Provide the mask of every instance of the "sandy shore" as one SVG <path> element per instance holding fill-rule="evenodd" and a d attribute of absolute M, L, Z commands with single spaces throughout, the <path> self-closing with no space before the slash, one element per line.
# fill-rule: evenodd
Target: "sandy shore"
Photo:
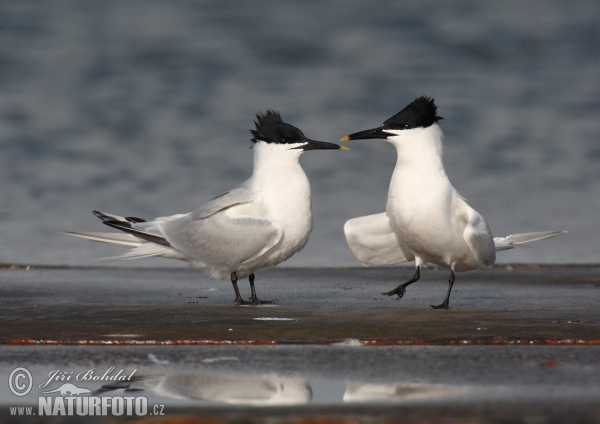
<path fill-rule="evenodd" d="M 15 367 L 29 368 L 38 387 L 54 369 L 82 372 L 89 368 L 135 370 L 140 380 L 107 390 L 106 396 L 123 395 L 137 389 L 149 402 L 164 405 L 167 413 L 160 422 L 199 422 L 208 418 L 223 422 L 301 422 L 306 419 L 355 420 L 366 422 L 446 420 L 450 422 L 600 422 L 600 266 L 551 266 L 521 265 L 497 267 L 486 271 L 458 274 L 449 310 L 431 310 L 428 305 L 440 303 L 445 295 L 447 272 L 437 269 L 424 269 L 421 281 L 409 287 L 403 300 L 380 295 L 411 276 L 412 268 L 276 269 L 257 273 L 256 287 L 260 298 L 277 298 L 276 306 L 236 306 L 230 282 L 215 281 L 192 269 L 146 268 L 3 266 L 0 270 L 0 381 L 6 381 Z M 36 404 L 40 388 L 19 399 L 0 384 L 0 419 L 32 423 L 32 418 L 10 416 L 9 405 Z M 98 391 L 106 382 L 81 382 L 79 386 Z M 96 417 L 94 422 L 115 421 L 121 417 Z M 247 298 L 249 285 L 241 280 L 240 289 Z M 243 391 L 245 403 L 240 401 L 236 389 Z M 65 417 L 53 417 L 54 422 L 64 422 Z"/>

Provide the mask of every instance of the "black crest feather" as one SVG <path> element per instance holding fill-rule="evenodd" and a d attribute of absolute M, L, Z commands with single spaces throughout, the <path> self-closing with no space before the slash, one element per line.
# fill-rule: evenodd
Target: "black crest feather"
<path fill-rule="evenodd" d="M 429 127 L 443 118 L 437 115 L 437 108 L 432 97 L 422 96 L 416 99 L 411 103 L 395 115 L 385 121 L 382 126 L 385 129 L 393 129 L 398 130 Z"/>
<path fill-rule="evenodd" d="M 284 123 L 279 112 L 270 109 L 263 113 L 257 113 L 256 117 L 255 126 L 255 130 L 250 130 L 251 134 L 253 135 L 252 142 L 263 141 L 269 142 L 273 138 L 274 134 L 274 130 L 277 124 Z"/>
<path fill-rule="evenodd" d="M 255 129 L 250 131 L 253 137 L 251 140 L 254 143 L 261 141 L 268 143 L 283 144 L 303 143 L 308 141 L 302 132 L 295 126 L 283 122 L 279 112 L 270 109 L 263 113 L 256 114 Z"/>

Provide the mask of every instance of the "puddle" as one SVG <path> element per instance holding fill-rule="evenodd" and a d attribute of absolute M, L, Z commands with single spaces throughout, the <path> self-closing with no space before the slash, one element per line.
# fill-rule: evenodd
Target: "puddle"
<path fill-rule="evenodd" d="M 15 385 L 8 388 L 0 387 L 0 398 L 13 404 L 28 405 L 38 405 L 42 402 L 76 402 L 78 397 L 103 398 L 118 399 L 143 399 L 148 405 L 181 406 L 241 405 L 253 406 L 336 405 L 360 403 L 400 403 L 417 399 L 437 399 L 467 392 L 467 387 L 435 384 L 419 384 L 411 382 L 395 382 L 383 383 L 289 376 L 273 374 L 261 374 L 255 375 L 229 372 L 225 373 L 165 369 L 169 361 L 161 360 L 150 354 L 149 359 L 159 367 L 145 368 L 142 373 L 135 366 L 117 367 L 98 367 L 74 366 L 64 370 L 57 367 L 36 365 L 20 368 L 29 372 L 31 384 L 28 392 L 18 398 L 11 390 L 25 387 L 29 381 L 26 373 L 20 378 L 15 377 L 14 370 L 2 369 L 0 374 L 15 378 Z M 199 362 L 208 364 L 223 361 L 238 361 L 236 357 L 202 358 Z M 65 399 L 47 399 L 61 397 Z"/>

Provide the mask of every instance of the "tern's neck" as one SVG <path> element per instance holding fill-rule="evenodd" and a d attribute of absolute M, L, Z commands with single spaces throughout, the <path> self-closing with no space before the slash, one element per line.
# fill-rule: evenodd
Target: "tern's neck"
<path fill-rule="evenodd" d="M 294 240 L 294 237 L 304 240 L 310 230 L 311 210 L 310 186 L 306 175 L 300 166 L 299 159 L 303 150 L 295 149 L 290 150 L 290 146 L 269 144 L 262 142 L 257 142 L 254 146 L 254 168 L 252 176 L 249 181 L 250 187 L 260 193 L 260 200 L 256 206 L 259 211 L 260 216 L 276 219 L 286 227 L 286 238 L 291 237 L 290 240 Z M 301 234 L 294 235 L 292 228 L 298 230 Z"/>
<path fill-rule="evenodd" d="M 263 142 L 257 142 L 254 146 L 254 164 L 253 177 L 261 179 L 261 177 L 270 178 L 274 175 L 276 176 L 291 175 L 298 173 L 304 174 L 298 161 L 303 151 L 298 149 L 291 149 L 289 145 L 271 144 Z"/>
<path fill-rule="evenodd" d="M 440 128 L 436 123 L 427 128 L 412 130 L 405 135 L 401 135 L 388 140 L 396 149 L 398 154 L 396 167 L 408 172 L 442 173 L 445 175 L 443 164 L 443 134 Z"/>

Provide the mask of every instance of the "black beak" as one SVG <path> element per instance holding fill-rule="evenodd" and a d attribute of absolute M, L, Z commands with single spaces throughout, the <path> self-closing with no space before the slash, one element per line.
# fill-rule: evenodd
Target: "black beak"
<path fill-rule="evenodd" d="M 336 150 L 349 150 L 348 148 L 341 146 L 337 144 L 319 141 L 307 139 L 307 142 L 301 146 L 296 147 L 293 149 L 302 149 L 303 151 L 314 150 L 329 150 L 327 149 Z"/>
<path fill-rule="evenodd" d="M 393 134 L 384 131 L 380 126 L 376 128 L 362 131 L 351 134 L 341 138 L 341 141 L 346 141 L 364 139 L 386 139 Z"/>

